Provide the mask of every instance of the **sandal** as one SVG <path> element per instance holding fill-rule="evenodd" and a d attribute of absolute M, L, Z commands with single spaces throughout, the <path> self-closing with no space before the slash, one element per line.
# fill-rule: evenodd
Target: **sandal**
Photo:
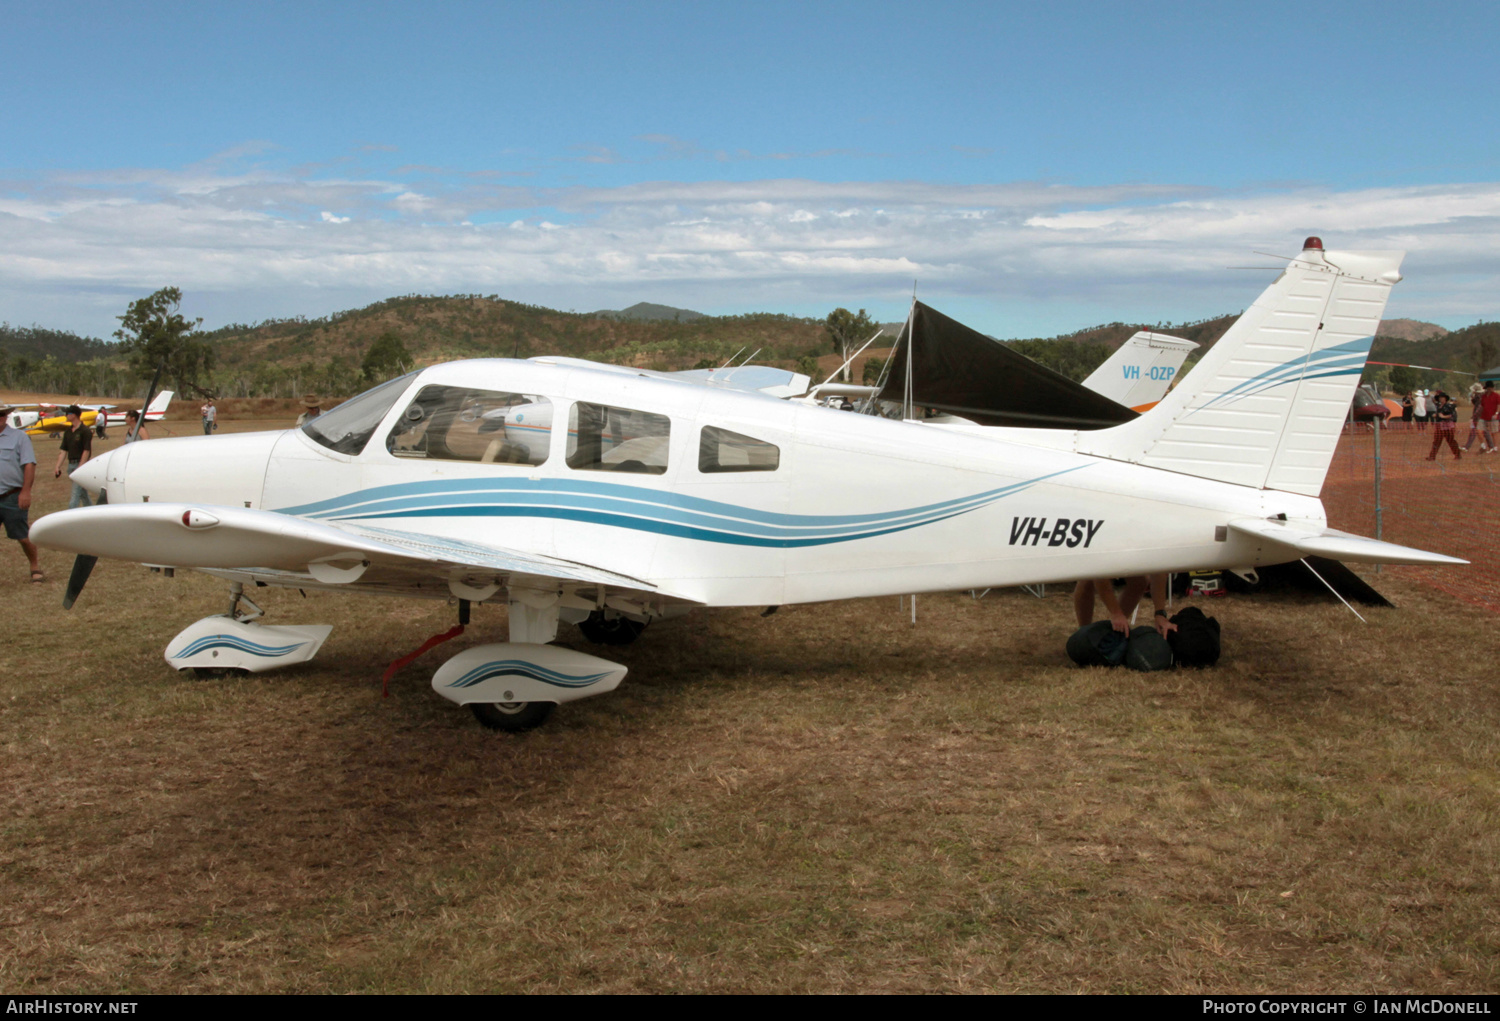
<path fill-rule="evenodd" d="M 34 570 L 30 572 L 30 582 L 34 584 L 41 583 L 46 580 L 42 571 L 38 570 Z"/>

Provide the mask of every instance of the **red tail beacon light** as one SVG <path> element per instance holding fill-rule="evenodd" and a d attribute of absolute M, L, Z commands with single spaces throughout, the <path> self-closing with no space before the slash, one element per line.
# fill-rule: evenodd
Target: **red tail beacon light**
<path fill-rule="evenodd" d="M 1321 238 L 1316 236 L 1310 236 L 1304 242 L 1303 251 L 1312 250 L 1323 251 L 1324 247 Z"/>

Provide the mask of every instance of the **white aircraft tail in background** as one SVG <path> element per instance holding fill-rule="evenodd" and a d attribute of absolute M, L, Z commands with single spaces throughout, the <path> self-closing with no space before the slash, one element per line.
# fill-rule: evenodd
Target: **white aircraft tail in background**
<path fill-rule="evenodd" d="M 148 405 L 144 417 L 145 422 L 156 422 L 162 420 L 175 394 L 172 390 L 163 390 Z M 104 427 L 113 426 L 124 427 L 127 423 L 125 411 L 116 410 L 116 406 L 101 406 L 98 413 Z"/>
<path fill-rule="evenodd" d="M 175 395 L 174 391 L 168 390 L 163 390 L 151 402 L 146 411 L 145 417 L 147 421 L 157 421 L 161 420 Z"/>
<path fill-rule="evenodd" d="M 1195 342 L 1149 331 L 1138 331 L 1123 344 L 1083 382 L 1084 386 L 1118 403 L 1138 412 L 1144 412 L 1155 406 L 1166 394 L 1188 354 L 1200 346 Z"/>

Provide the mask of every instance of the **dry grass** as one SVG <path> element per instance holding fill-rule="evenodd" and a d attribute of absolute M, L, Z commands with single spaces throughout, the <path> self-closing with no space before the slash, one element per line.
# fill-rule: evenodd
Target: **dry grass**
<path fill-rule="evenodd" d="M 378 676 L 388 660 L 451 623 L 451 607 L 269 591 L 271 620 L 336 624 L 318 664 L 252 679 L 204 682 L 172 674 L 159 653 L 180 626 L 224 607 L 223 585 L 197 575 L 169 580 L 129 565 L 102 563 L 77 611 L 58 608 L 67 558 L 43 554 L 52 583 L 26 586 L 20 554 L 7 543 L 0 596 L 9 631 L 0 686 L 0 766 L 6 779 L 0 859 L 0 985 L 10 991 L 1167 991 L 1495 991 L 1500 957 L 1494 616 L 1398 579 L 1379 582 L 1402 608 L 1372 612 L 1366 628 L 1335 604 L 1229 598 L 1211 607 L 1226 625 L 1226 659 L 1212 672 L 1149 675 L 1069 668 L 1062 657 L 1070 604 L 1016 593 L 921 598 L 914 629 L 891 599 L 758 613 L 725 610 L 656 625 L 616 657 L 632 670 L 618 693 L 560 709 L 546 729 L 517 737 L 487 733 L 427 686 L 440 653 L 405 670 L 382 701 Z M 452 651 L 505 637 L 501 611 L 484 606 Z M 41 509 L 60 507 L 66 494 L 48 478 Z"/>

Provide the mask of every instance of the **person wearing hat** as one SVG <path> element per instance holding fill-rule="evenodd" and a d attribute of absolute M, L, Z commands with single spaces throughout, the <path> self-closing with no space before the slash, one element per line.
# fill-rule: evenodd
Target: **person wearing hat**
<path fill-rule="evenodd" d="M 1457 406 L 1445 392 L 1440 391 L 1434 395 L 1436 406 L 1431 418 L 1435 425 L 1434 443 L 1426 460 L 1435 461 L 1441 444 L 1446 440 L 1452 450 L 1455 460 L 1461 459 L 1461 452 L 1455 438 L 1455 432 L 1457 416 Z"/>
<path fill-rule="evenodd" d="M 29 539 L 28 519 L 36 467 L 34 451 L 27 433 L 11 426 L 9 416 L 16 408 L 0 401 L 0 518 L 3 522 L 6 536 L 19 542 L 29 562 L 31 583 L 39 583 L 45 580 L 39 564 L 37 548 Z"/>
<path fill-rule="evenodd" d="M 1463 448 L 1466 452 L 1470 451 L 1476 439 L 1480 440 L 1481 445 L 1480 450 L 1481 454 L 1485 451 L 1487 442 L 1482 421 L 1480 416 L 1481 410 L 1480 400 L 1483 390 L 1481 384 L 1477 381 L 1471 384 L 1467 396 L 1471 403 L 1470 430 Z"/>
<path fill-rule="evenodd" d="M 61 445 L 55 466 L 54 478 L 62 477 L 65 462 L 69 477 L 91 458 L 92 431 L 82 423 L 81 408 L 77 404 L 68 406 L 65 412 L 69 428 L 62 434 Z M 71 488 L 69 509 L 91 506 L 91 502 L 87 492 L 74 482 Z"/>
<path fill-rule="evenodd" d="M 297 427 L 304 425 L 308 420 L 318 417 L 321 413 L 320 399 L 315 395 L 308 395 L 302 399 L 301 404 L 305 410 L 300 414 L 296 422 Z"/>

